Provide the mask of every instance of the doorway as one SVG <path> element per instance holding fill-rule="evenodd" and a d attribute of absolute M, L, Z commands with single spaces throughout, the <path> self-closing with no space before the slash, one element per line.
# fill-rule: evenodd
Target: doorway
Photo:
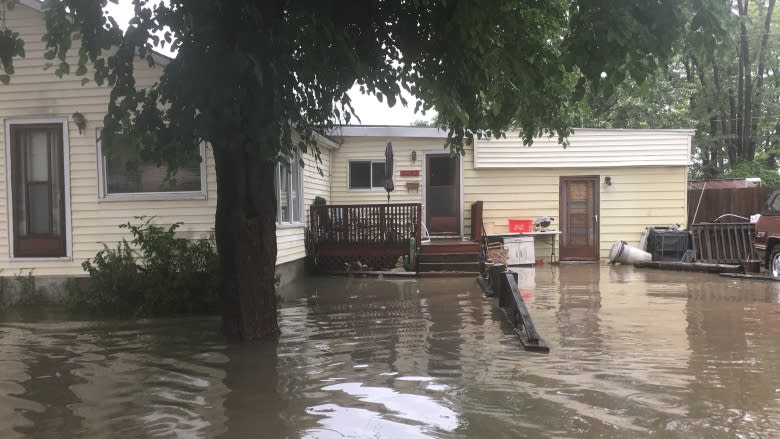
<path fill-rule="evenodd" d="M 448 152 L 439 154 L 425 154 L 425 190 L 426 224 L 430 235 L 449 236 L 460 236 L 460 166 L 458 156 L 451 156 Z"/>
<path fill-rule="evenodd" d="M 12 257 L 67 257 L 65 180 L 63 134 L 63 125 L 58 123 L 42 123 L 38 124 L 10 124 L 10 159 L 12 214 Z"/>
<path fill-rule="evenodd" d="M 560 177 L 560 192 L 559 203 L 561 224 L 560 261 L 599 261 L 599 176 L 573 176 L 571 177 Z"/>

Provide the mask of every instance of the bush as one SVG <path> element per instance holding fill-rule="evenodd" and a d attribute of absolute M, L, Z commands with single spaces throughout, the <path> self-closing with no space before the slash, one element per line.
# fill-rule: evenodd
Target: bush
<path fill-rule="evenodd" d="M 77 311 L 139 317 L 184 314 L 217 313 L 219 301 L 219 265 L 213 233 L 201 240 L 192 240 L 175 236 L 180 223 L 174 224 L 166 228 L 152 224 L 150 218 L 136 225 L 129 223 L 119 226 L 128 229 L 132 237 L 131 241 L 123 240 L 113 249 L 106 246 L 91 260 L 86 261 L 81 265 L 89 275 L 89 281 L 81 283 L 71 282 L 68 288 L 70 306 Z"/>

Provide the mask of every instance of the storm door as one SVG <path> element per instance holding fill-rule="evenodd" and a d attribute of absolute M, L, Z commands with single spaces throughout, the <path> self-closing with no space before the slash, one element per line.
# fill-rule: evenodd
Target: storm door
<path fill-rule="evenodd" d="M 460 235 L 460 171 L 458 157 L 446 154 L 426 154 L 425 183 L 426 223 L 430 235 Z"/>
<path fill-rule="evenodd" d="M 560 178 L 560 217 L 561 221 L 560 256 L 561 261 L 594 261 L 599 259 L 599 177 L 583 176 Z"/>
<path fill-rule="evenodd" d="M 13 257 L 66 257 L 65 211 L 62 124 L 36 124 L 34 125 L 11 125 L 10 131 L 11 175 L 12 185 Z"/>

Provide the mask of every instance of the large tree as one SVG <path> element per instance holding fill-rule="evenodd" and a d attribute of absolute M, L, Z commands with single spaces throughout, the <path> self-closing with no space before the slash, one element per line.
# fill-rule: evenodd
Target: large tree
<path fill-rule="evenodd" d="M 564 138 L 570 131 L 573 101 L 580 97 L 588 83 L 606 91 L 627 77 L 640 82 L 670 56 L 681 32 L 690 26 L 707 28 L 711 0 L 623 0 L 208 0 L 133 1 L 136 14 L 124 32 L 104 10 L 107 0 L 46 0 L 45 5 L 48 34 L 44 39 L 57 72 L 85 75 L 112 88 L 103 134 L 108 150 L 117 132 L 137 140 L 138 148 L 175 167 L 190 157 L 186 146 L 206 141 L 213 145 L 218 183 L 216 234 L 223 273 L 223 331 L 228 336 L 246 339 L 278 334 L 274 288 L 275 234 L 274 166 L 295 158 L 297 152 L 316 151 L 314 132 L 325 132 L 336 123 L 352 121 L 355 115 L 347 91 L 354 85 L 392 106 L 402 101 L 401 89 L 416 95 L 415 109 L 437 109 L 439 122 L 449 128 L 449 145 L 457 152 L 474 136 L 499 135 L 510 126 L 521 128 L 526 141 L 545 130 Z M 164 68 L 160 82 L 148 89 L 135 88 L 133 58 L 142 57 L 153 63 L 152 49 L 167 44 L 177 55 Z M 12 73 L 13 57 L 23 55 L 23 47 L 11 24 L 0 35 L 0 60 L 6 73 Z"/>

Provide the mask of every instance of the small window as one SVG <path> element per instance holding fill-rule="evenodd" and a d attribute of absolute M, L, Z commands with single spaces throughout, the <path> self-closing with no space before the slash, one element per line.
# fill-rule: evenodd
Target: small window
<path fill-rule="evenodd" d="M 383 188 L 385 177 L 384 173 L 385 165 L 384 161 L 349 161 L 349 189 L 360 189 Z"/>
<path fill-rule="evenodd" d="M 203 163 L 204 149 L 203 145 L 194 147 L 199 149 L 199 155 L 188 163 L 181 166 L 169 177 L 167 165 L 159 165 L 155 162 L 145 161 L 130 153 L 124 152 L 121 147 L 107 155 L 103 153 L 99 137 L 97 143 L 100 160 L 100 198 L 125 200 L 130 199 L 164 199 L 187 198 L 205 198 L 205 180 Z"/>
<path fill-rule="evenodd" d="M 767 204 L 768 208 L 768 212 L 766 213 L 776 214 L 780 213 L 780 191 L 775 191 L 770 195 L 769 200 Z"/>
<path fill-rule="evenodd" d="M 283 164 L 277 165 L 275 180 L 275 186 L 277 193 L 277 223 L 284 224 L 299 224 L 303 222 L 303 184 L 302 177 L 303 173 L 298 159 L 296 162 L 288 166 Z"/>

